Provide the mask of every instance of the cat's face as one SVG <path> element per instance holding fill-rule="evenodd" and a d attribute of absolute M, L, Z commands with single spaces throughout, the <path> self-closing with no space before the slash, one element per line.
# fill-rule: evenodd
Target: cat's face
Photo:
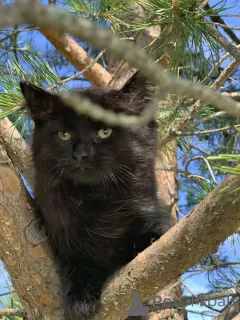
<path fill-rule="evenodd" d="M 35 123 L 33 146 L 34 161 L 38 170 L 42 170 L 43 174 L 47 174 L 51 180 L 51 184 L 58 184 L 64 179 L 71 180 L 78 184 L 118 183 L 121 179 L 123 183 L 128 179 L 132 178 L 135 166 L 138 162 L 144 165 L 145 160 L 155 158 L 156 136 L 156 127 L 154 121 L 144 127 L 135 129 L 127 128 L 122 128 L 117 126 L 111 127 L 101 122 L 97 122 L 85 116 L 80 116 L 63 104 L 59 97 L 29 84 L 23 83 L 21 85 L 23 93 L 27 101 L 28 107 Z M 94 102 L 107 109 L 112 109 L 116 111 L 129 112 L 130 109 L 139 112 L 143 106 L 143 97 L 139 98 L 143 93 L 139 88 L 135 95 L 135 101 L 129 87 L 126 87 L 120 92 L 92 88 L 79 92 L 79 94 L 88 97 Z M 138 101 L 138 110 L 134 103 Z"/>

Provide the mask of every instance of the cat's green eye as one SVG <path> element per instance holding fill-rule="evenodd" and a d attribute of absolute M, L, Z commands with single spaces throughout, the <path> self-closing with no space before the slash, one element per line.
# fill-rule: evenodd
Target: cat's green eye
<path fill-rule="evenodd" d="M 61 140 L 68 141 L 71 139 L 71 134 L 68 132 L 62 131 L 58 131 L 58 136 Z"/>
<path fill-rule="evenodd" d="M 97 134 L 100 139 L 105 139 L 109 137 L 112 133 L 113 130 L 110 128 L 106 128 L 104 129 L 100 129 Z"/>

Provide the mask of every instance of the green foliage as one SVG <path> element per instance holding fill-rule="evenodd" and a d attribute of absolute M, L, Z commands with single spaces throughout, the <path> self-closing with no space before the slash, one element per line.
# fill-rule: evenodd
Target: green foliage
<path fill-rule="evenodd" d="M 207 195 L 214 189 L 215 185 L 214 183 L 202 180 L 200 180 L 196 182 L 198 183 L 193 184 L 192 183 L 190 188 L 186 187 L 183 187 L 184 192 L 185 191 L 187 191 L 187 198 L 189 206 L 198 204 L 199 203 L 203 200 L 204 200 Z"/>
<path fill-rule="evenodd" d="M 107 27 L 110 25 L 113 31 L 115 32 L 119 31 L 121 26 L 126 24 L 124 20 L 120 18 L 121 15 L 125 15 L 129 9 L 129 5 L 130 1 L 126 0 L 118 1 L 120 0 L 100 0 L 96 1 L 78 0 L 65 0 L 65 2 L 69 7 L 71 12 L 76 13 L 101 25 Z"/>
<path fill-rule="evenodd" d="M 31 125 L 26 127 L 27 116 L 22 112 L 21 108 L 23 104 L 23 97 L 22 97 L 19 85 L 19 81 L 24 80 L 28 81 L 41 86 L 50 87 L 55 84 L 61 83 L 61 79 L 59 77 L 52 69 L 46 61 L 32 53 L 27 53 L 29 54 L 22 53 L 21 56 L 22 63 L 20 64 L 16 58 L 10 53 L 9 58 L 6 68 L 6 72 L 1 74 L 0 81 L 0 85 L 4 90 L 0 94 L 0 120 L 7 116 L 10 116 L 10 118 L 21 132 L 26 135 L 31 132 Z M 55 91 L 58 92 L 60 86 L 55 88 Z"/>
<path fill-rule="evenodd" d="M 22 305 L 19 298 L 15 292 L 12 292 L 7 301 L 3 303 L 5 308 L 10 308 L 23 309 Z M 5 320 L 23 320 L 23 318 L 18 316 L 3 316 L 2 319 Z"/>
<path fill-rule="evenodd" d="M 218 165 L 214 166 L 214 168 L 224 173 L 236 175 L 240 175 L 240 169 L 239 165 L 240 161 L 240 155 L 238 154 L 220 154 L 217 156 L 210 156 L 209 155 L 208 160 L 225 162 L 226 163 L 231 163 L 231 166 L 222 165 Z"/>
<path fill-rule="evenodd" d="M 106 27 L 111 27 L 114 32 L 131 34 L 133 35 L 142 31 L 149 27 L 156 26 L 161 27 L 160 37 L 148 44 L 145 49 L 158 60 L 170 50 L 169 61 L 169 68 L 177 72 L 180 65 L 184 70 L 189 69 L 193 71 L 201 57 L 202 62 L 199 71 L 205 75 L 209 67 L 209 57 L 213 59 L 218 54 L 219 46 L 215 36 L 214 28 L 211 22 L 206 19 L 210 12 L 199 10 L 199 1 L 193 0 L 185 0 L 175 1 L 169 0 L 134 0 L 130 1 L 106 0 L 95 1 L 77 0 L 66 0 L 71 12 L 78 14 Z M 221 9 L 213 9 L 210 14 L 218 13 Z M 205 55 L 206 50 L 210 52 L 208 59 Z"/>

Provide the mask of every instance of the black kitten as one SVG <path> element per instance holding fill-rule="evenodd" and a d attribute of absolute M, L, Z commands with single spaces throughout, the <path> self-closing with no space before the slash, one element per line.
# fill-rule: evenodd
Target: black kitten
<path fill-rule="evenodd" d="M 154 121 L 141 128 L 122 128 L 117 126 L 109 127 L 103 123 L 94 121 L 85 116 L 78 116 L 55 95 L 24 81 L 20 86 L 35 124 L 33 140 L 33 158 L 36 171 L 35 195 L 54 253 L 59 270 L 67 315 L 71 320 L 90 319 L 98 310 L 101 290 L 107 278 L 119 268 L 129 262 L 140 252 L 150 245 L 153 239 L 158 239 L 168 228 L 168 215 L 160 208 L 157 196 L 154 168 L 156 153 L 157 129 Z M 145 106 L 151 95 L 152 87 L 135 74 L 132 79 L 120 91 L 94 88 L 79 91 L 79 98 L 84 95 L 104 108 L 128 114 L 139 114 Z"/>

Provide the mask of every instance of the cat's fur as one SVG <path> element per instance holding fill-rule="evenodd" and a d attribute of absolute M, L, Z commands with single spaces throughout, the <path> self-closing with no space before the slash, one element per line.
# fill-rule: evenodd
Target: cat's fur
<path fill-rule="evenodd" d="M 98 129 L 110 127 L 100 122 L 95 122 L 85 116 L 78 116 L 55 95 L 26 82 L 21 82 L 20 86 L 35 124 L 32 149 L 36 175 L 35 195 L 37 204 L 40 208 L 40 216 L 45 225 L 59 270 L 67 315 L 72 320 L 88 319 L 98 310 L 101 290 L 107 278 L 119 268 L 126 264 L 167 230 L 169 223 L 168 215 L 160 207 L 157 196 L 154 168 L 156 154 L 157 132 L 156 122 L 152 121 L 146 126 L 133 129 L 114 126 L 112 133 L 106 140 L 96 139 Z M 94 88 L 78 91 L 80 100 L 83 95 L 105 108 L 128 114 L 139 114 L 151 96 L 152 86 L 135 74 L 120 91 Z M 72 136 L 71 141 L 62 141 L 58 136 L 57 131 L 68 131 Z"/>

